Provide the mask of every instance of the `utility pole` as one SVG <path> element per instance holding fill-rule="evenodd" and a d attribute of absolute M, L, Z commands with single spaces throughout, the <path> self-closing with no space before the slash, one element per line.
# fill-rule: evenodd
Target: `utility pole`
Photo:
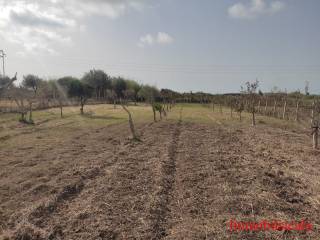
<path fill-rule="evenodd" d="M 5 76 L 5 59 L 6 55 L 4 51 L 2 50 L 0 50 L 0 58 L 2 58 L 2 63 L 3 71 L 2 72 L 4 78 Z"/>

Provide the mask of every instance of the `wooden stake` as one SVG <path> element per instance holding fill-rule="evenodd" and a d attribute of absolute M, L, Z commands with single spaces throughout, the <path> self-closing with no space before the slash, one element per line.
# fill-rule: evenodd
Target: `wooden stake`
<path fill-rule="evenodd" d="M 275 118 L 276 116 L 275 117 L 276 113 L 277 101 L 274 101 L 273 115 Z"/>
<path fill-rule="evenodd" d="M 318 149 L 318 129 L 316 130 L 315 131 L 313 135 L 313 147 L 314 149 Z"/>
<path fill-rule="evenodd" d="M 313 143 L 313 147 L 314 149 L 318 149 L 318 144 L 319 128 L 319 123 L 318 121 L 314 121 L 314 124 L 312 126 Z"/>
<path fill-rule="evenodd" d="M 267 110 L 268 104 L 268 100 L 266 99 L 265 107 L 264 112 L 265 115 L 267 115 Z"/>
<path fill-rule="evenodd" d="M 282 117 L 283 121 L 286 117 L 286 113 L 287 105 L 287 101 L 285 101 L 284 104 Z"/>
<path fill-rule="evenodd" d="M 128 115 L 129 125 L 132 135 L 133 139 L 135 140 L 139 140 L 136 134 L 132 118 L 130 111 L 123 105 L 125 104 L 121 104 L 122 108 L 126 111 Z"/>
<path fill-rule="evenodd" d="M 298 99 L 296 106 L 296 112 L 295 121 L 299 121 L 299 106 L 300 102 Z"/>
<path fill-rule="evenodd" d="M 311 117 L 311 124 L 314 125 L 315 111 L 315 102 L 314 100 L 312 104 Z"/>

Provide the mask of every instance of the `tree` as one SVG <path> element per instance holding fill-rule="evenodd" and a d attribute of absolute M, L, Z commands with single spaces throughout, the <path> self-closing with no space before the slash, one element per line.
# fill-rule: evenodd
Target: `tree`
<path fill-rule="evenodd" d="M 141 85 L 140 85 L 136 82 L 132 80 L 126 80 L 126 90 L 125 92 L 126 96 L 124 97 L 128 97 L 128 95 L 130 96 L 131 100 L 133 100 L 136 106 L 136 102 L 138 99 L 138 92 L 140 91 L 141 87 Z"/>
<path fill-rule="evenodd" d="M 309 81 L 306 81 L 305 84 L 305 94 L 306 96 L 310 95 L 309 90 Z"/>
<path fill-rule="evenodd" d="M 79 79 L 77 79 L 77 78 L 69 76 L 65 76 L 67 77 L 63 77 L 57 80 L 58 87 L 59 86 L 60 86 L 67 90 L 68 89 L 69 89 L 72 82 Z"/>
<path fill-rule="evenodd" d="M 134 125 L 131 112 L 128 109 L 122 101 L 120 102 L 122 107 L 128 115 L 128 117 L 129 125 L 133 140 L 140 141 L 140 140 L 137 135 L 135 131 Z"/>
<path fill-rule="evenodd" d="M 230 115 L 232 119 L 233 115 L 233 110 L 236 109 L 237 105 L 236 107 L 237 102 L 236 98 L 234 96 L 230 96 L 227 100 L 228 104 L 230 108 Z"/>
<path fill-rule="evenodd" d="M 10 79 L 8 76 L 0 76 L 0 97 L 4 94 L 6 90 L 12 86 L 13 82 L 17 80 L 17 72 L 14 77 Z"/>
<path fill-rule="evenodd" d="M 156 121 L 156 111 L 157 111 L 161 108 L 156 104 L 156 100 L 159 98 L 160 94 L 159 90 L 155 87 L 150 86 L 148 85 L 144 85 L 140 90 L 138 93 L 138 96 L 145 101 L 150 104 L 151 104 L 154 118 L 154 121 Z M 160 111 L 159 113 L 161 114 Z"/>
<path fill-rule="evenodd" d="M 112 82 L 113 90 L 115 91 L 117 98 L 121 100 L 123 97 L 124 99 L 124 91 L 126 90 L 127 86 L 126 82 L 123 78 L 119 77 L 115 78 L 114 78 Z"/>
<path fill-rule="evenodd" d="M 1 76 L 0 74 L 0 89 L 4 88 L 8 85 L 10 84 L 10 80 L 12 80 L 7 76 Z"/>
<path fill-rule="evenodd" d="M 32 97 L 28 97 L 27 100 L 29 104 L 29 122 L 32 123 L 33 123 L 32 112 L 32 106 L 36 99 L 38 90 L 43 82 L 43 80 L 39 78 L 39 77 L 35 75 L 30 74 L 23 77 L 22 86 L 24 88 L 28 90 L 32 90 L 33 91 L 33 95 Z"/>
<path fill-rule="evenodd" d="M 149 103 L 153 103 L 154 102 L 159 98 L 160 94 L 159 90 L 155 87 L 147 85 L 143 85 L 139 91 L 138 94 L 138 96 L 140 99 Z"/>
<path fill-rule="evenodd" d="M 68 90 L 68 94 L 70 98 L 71 97 L 77 98 L 81 106 L 80 111 L 81 114 L 84 114 L 84 106 L 88 99 L 89 98 L 92 96 L 93 88 L 87 84 L 82 82 L 79 80 L 74 80 L 72 81 L 71 82 Z"/>
<path fill-rule="evenodd" d="M 106 98 L 106 91 L 107 89 L 111 89 L 112 85 L 112 82 L 109 76 L 102 70 L 93 70 L 95 69 L 91 70 L 87 73 L 85 73 L 82 79 L 82 81 L 92 87 L 94 90 L 95 95 L 96 99 Z"/>
<path fill-rule="evenodd" d="M 237 99 L 236 97 L 235 104 L 235 111 L 239 113 L 239 119 L 241 122 L 242 118 L 242 113 L 244 110 L 244 105 L 242 97 L 238 97 Z"/>
<path fill-rule="evenodd" d="M 23 76 L 22 86 L 26 88 L 34 91 L 34 95 L 36 95 L 38 88 L 39 90 L 40 85 L 43 80 L 41 79 L 37 76 L 29 74 L 30 75 Z"/>
<path fill-rule="evenodd" d="M 66 101 L 67 103 L 67 91 L 68 91 L 67 87 L 63 86 L 61 86 L 57 80 L 49 80 L 48 83 L 48 89 L 49 99 L 52 99 L 56 105 L 57 103 L 60 109 L 60 116 L 62 119 L 63 115 L 63 106 Z"/>
<path fill-rule="evenodd" d="M 34 94 L 33 91 L 22 86 L 18 86 L 20 87 L 12 87 L 6 91 L 6 95 L 13 99 L 17 105 L 19 110 L 18 110 L 21 115 L 19 120 L 20 122 L 33 124 L 32 116 L 32 112 L 30 116 L 29 114 L 29 119 L 28 121 L 26 117 L 28 112 L 28 107 L 25 105 L 28 103 L 34 98 Z"/>
<path fill-rule="evenodd" d="M 240 87 L 242 88 L 242 92 L 246 95 L 247 103 L 247 109 L 252 115 L 252 125 L 255 126 L 256 124 L 255 115 L 256 111 L 255 107 L 256 101 L 258 96 L 256 92 L 257 92 L 257 88 L 259 87 L 259 82 L 257 79 L 254 83 L 246 82 L 245 87 L 246 88 Z"/>

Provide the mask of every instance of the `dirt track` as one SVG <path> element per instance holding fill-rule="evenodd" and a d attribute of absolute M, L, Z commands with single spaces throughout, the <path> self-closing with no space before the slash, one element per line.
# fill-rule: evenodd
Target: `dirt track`
<path fill-rule="evenodd" d="M 195 124 L 164 121 L 139 127 L 142 143 L 127 140 L 127 125 L 117 125 L 90 132 L 86 131 L 75 133 L 68 138 L 55 142 L 50 147 L 45 141 L 15 150 L 2 150 L 0 154 L 0 235 L 9 239 L 228 239 L 240 239 L 248 235 L 244 233 L 229 233 L 228 224 L 230 219 L 257 221 L 262 219 L 293 220 L 306 219 L 313 224 L 315 229 L 307 234 L 302 233 L 303 239 L 314 239 L 319 236 L 320 212 L 319 153 L 309 149 L 307 136 L 262 126 L 255 128 L 228 128 Z M 264 236 L 282 239 L 292 239 L 293 233 L 280 231 L 250 234 L 253 239 Z"/>

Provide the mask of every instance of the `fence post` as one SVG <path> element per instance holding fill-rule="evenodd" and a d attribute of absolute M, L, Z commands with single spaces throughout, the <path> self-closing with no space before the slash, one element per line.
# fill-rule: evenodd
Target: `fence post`
<path fill-rule="evenodd" d="M 314 124 L 315 112 L 315 102 L 314 100 L 312 104 L 311 117 L 311 124 L 313 125 Z"/>
<path fill-rule="evenodd" d="M 300 102 L 298 99 L 296 106 L 296 112 L 295 121 L 299 121 L 299 106 Z"/>
<path fill-rule="evenodd" d="M 265 115 L 269 115 L 267 113 L 268 102 L 267 98 L 266 100 L 264 112 Z"/>
<path fill-rule="evenodd" d="M 287 101 L 285 101 L 284 104 L 283 110 L 282 119 L 285 120 L 286 115 Z"/>
<path fill-rule="evenodd" d="M 318 121 L 314 121 L 314 124 L 312 126 L 313 143 L 313 147 L 314 149 L 318 149 L 318 143 L 319 127 L 319 123 Z"/>
<path fill-rule="evenodd" d="M 275 99 L 274 104 L 273 111 L 273 115 L 275 118 L 276 116 L 275 117 L 276 112 L 277 101 Z"/>

